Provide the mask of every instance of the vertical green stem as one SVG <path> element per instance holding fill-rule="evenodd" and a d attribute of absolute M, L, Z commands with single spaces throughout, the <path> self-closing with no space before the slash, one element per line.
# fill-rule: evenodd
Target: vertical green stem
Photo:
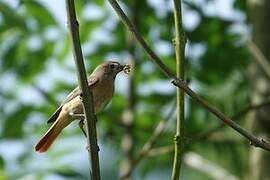
<path fill-rule="evenodd" d="M 184 91 L 179 88 L 177 88 L 177 102 L 176 106 L 177 110 L 177 119 L 176 132 L 174 140 L 175 149 L 174 156 L 174 160 L 172 174 L 171 179 L 173 180 L 177 180 L 179 179 L 181 166 L 183 150 L 184 146 Z M 176 35 L 175 40 L 175 46 L 176 60 L 176 64 L 177 78 L 182 79 L 184 79 L 184 41 L 182 25 L 181 6 L 181 0 L 174 0 L 174 8 L 175 30 Z"/>

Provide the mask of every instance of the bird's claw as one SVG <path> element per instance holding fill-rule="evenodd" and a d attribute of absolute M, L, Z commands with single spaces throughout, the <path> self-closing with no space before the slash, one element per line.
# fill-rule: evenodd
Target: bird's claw
<path fill-rule="evenodd" d="M 74 118 L 82 119 L 82 121 L 85 117 L 84 114 L 79 114 L 72 112 L 70 112 L 69 115 Z"/>

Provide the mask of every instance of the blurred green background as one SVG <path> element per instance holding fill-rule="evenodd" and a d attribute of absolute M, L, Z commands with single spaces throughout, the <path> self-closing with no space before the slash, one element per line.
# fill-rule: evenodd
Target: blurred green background
<path fill-rule="evenodd" d="M 77 84 L 76 72 L 73 59 L 69 32 L 66 23 L 65 1 L 43 0 L 0 0 L 0 179 L 7 180 L 12 179 L 33 180 L 89 179 L 89 167 L 85 139 L 75 122 L 65 129 L 58 139 L 47 153 L 39 154 L 34 151 L 34 145 L 48 128 L 46 122 L 61 101 Z M 136 158 L 143 145 L 150 137 L 159 121 L 165 118 L 174 106 L 175 96 L 175 89 L 134 40 L 119 21 L 109 4 L 105 1 L 99 0 L 88 1 L 84 0 L 75 0 L 80 27 L 80 34 L 86 66 L 89 73 L 100 63 L 106 60 L 116 60 L 120 62 L 134 64 L 135 68 L 134 74 L 129 75 L 121 74 L 117 77 L 115 96 L 105 111 L 98 115 L 98 138 L 100 149 L 101 174 L 103 179 L 116 179 L 128 169 L 132 159 Z M 253 60 L 246 44 L 251 38 L 270 60 L 270 39 L 269 33 L 270 5 L 269 1 L 253 0 L 184 0 L 183 5 L 183 24 L 187 36 L 186 59 L 186 77 L 189 81 L 190 87 L 228 115 L 233 116 L 252 104 L 259 104 L 269 97 L 269 82 L 262 70 Z M 219 179 L 234 180 L 238 179 L 259 180 L 270 180 L 270 155 L 263 151 L 249 146 L 247 141 L 230 129 L 226 127 L 203 138 L 186 145 L 182 168 L 181 179 L 202 180 Z M 173 2 L 165 0 L 124 0 L 121 4 L 141 33 L 154 50 L 171 69 L 175 72 L 175 60 L 173 43 L 174 35 Z M 173 151 L 155 154 L 142 160 L 132 171 L 132 176 L 125 179 L 149 179 L 162 180 L 170 178 L 173 156 Z M 222 123 L 188 97 L 186 97 L 186 138 L 194 139 Z M 243 116 L 237 119 L 242 126 L 254 132 L 258 136 L 269 139 L 269 117 L 270 107 L 266 106 Z M 166 128 L 153 148 L 172 147 L 175 128 L 175 112 L 166 123 Z"/>

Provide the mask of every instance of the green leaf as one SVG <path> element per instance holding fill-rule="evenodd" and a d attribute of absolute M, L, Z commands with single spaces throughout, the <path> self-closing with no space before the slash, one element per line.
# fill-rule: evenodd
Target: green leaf
<path fill-rule="evenodd" d="M 24 134 L 23 129 L 24 122 L 26 121 L 29 114 L 29 113 L 33 111 L 33 107 L 31 106 L 22 106 L 13 112 L 9 115 L 7 115 L 4 122 L 4 126 L 2 136 L 4 138 L 22 138 Z"/>
<path fill-rule="evenodd" d="M 34 19 L 35 19 L 39 26 L 39 28 L 45 27 L 48 26 L 56 25 L 57 23 L 53 16 L 52 15 L 49 10 L 40 3 L 37 1 L 30 1 L 24 0 L 23 3 L 24 7 L 26 8 L 26 12 L 28 16 L 33 18 Z"/>

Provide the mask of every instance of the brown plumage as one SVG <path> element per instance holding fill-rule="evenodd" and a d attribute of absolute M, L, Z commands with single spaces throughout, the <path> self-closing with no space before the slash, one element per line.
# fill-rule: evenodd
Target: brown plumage
<path fill-rule="evenodd" d="M 71 113 L 76 114 L 82 114 L 83 112 L 82 103 L 80 97 L 81 92 L 78 86 L 67 96 L 60 106 L 51 117 L 48 121 L 48 123 L 53 123 L 51 126 L 35 147 L 35 150 L 39 152 L 43 152 L 47 151 L 57 137 L 66 126 L 76 119 Z M 88 80 L 88 84 L 93 94 L 93 98 L 94 104 L 95 114 L 102 110 L 109 102 L 113 96 L 114 90 L 114 81 L 117 74 L 123 70 L 124 66 L 119 64 L 118 62 L 109 61 L 99 65 L 89 77 Z"/>

